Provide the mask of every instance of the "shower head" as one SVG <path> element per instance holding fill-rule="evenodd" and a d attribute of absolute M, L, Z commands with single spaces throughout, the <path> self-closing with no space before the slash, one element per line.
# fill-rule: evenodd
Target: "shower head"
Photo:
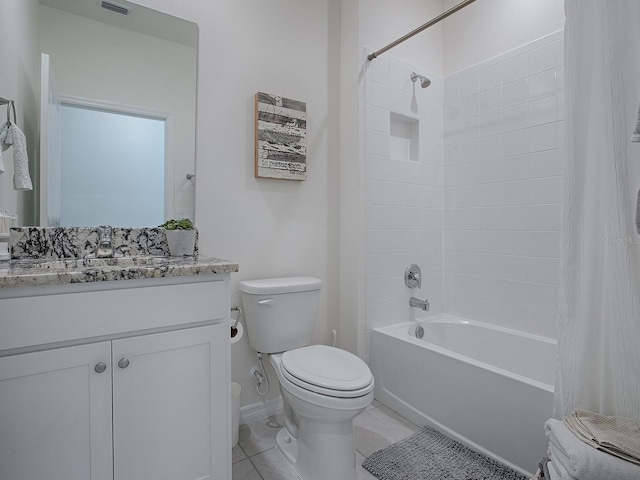
<path fill-rule="evenodd" d="M 410 76 L 411 80 L 415 83 L 419 78 L 420 82 L 420 86 L 423 88 L 427 88 L 431 83 L 431 80 L 428 78 L 421 75 L 417 74 L 413 71 Z"/>

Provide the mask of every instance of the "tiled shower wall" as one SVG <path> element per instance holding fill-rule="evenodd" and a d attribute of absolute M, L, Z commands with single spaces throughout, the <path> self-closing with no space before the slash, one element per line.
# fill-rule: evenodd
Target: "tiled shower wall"
<path fill-rule="evenodd" d="M 564 73 L 563 32 L 558 32 L 443 79 L 419 70 L 388 55 L 367 64 L 365 133 L 366 174 L 365 193 L 366 264 L 365 319 L 367 358 L 370 352 L 370 330 L 427 314 L 409 307 L 408 298 L 413 295 L 430 300 L 432 313 L 444 312 L 546 336 L 553 336 L 558 309 L 560 212 L 564 134 Z M 403 284 L 404 269 L 411 263 L 420 264 L 424 276 L 422 290 L 410 290 Z M 429 77 L 433 84 L 425 90 L 409 80 L 412 70 Z"/>
<path fill-rule="evenodd" d="M 428 314 L 409 307 L 408 298 L 413 295 L 430 300 L 432 314 L 442 310 L 443 253 L 442 240 L 443 194 L 442 190 L 443 88 L 442 78 L 421 71 L 390 56 L 386 56 L 367 63 L 365 104 L 365 144 L 366 166 L 365 182 L 366 276 L 365 302 L 366 308 L 366 355 L 369 356 L 370 336 L 372 328 L 401 322 L 413 315 Z M 413 263 L 420 265 L 423 274 L 422 289 L 411 290 L 404 285 L 404 273 L 407 266 Z M 426 90 L 409 80 L 412 71 L 429 77 L 433 82 Z"/>
<path fill-rule="evenodd" d="M 560 211 L 564 136 L 564 72 L 563 33 L 559 32 L 444 79 L 444 310 L 448 313 L 552 337 L 558 309 Z"/>

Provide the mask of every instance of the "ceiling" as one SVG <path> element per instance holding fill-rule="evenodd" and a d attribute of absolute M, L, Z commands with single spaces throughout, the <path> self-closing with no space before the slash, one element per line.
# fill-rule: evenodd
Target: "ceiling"
<path fill-rule="evenodd" d="M 197 24 L 175 17 L 123 0 L 106 0 L 111 4 L 128 9 L 129 15 L 116 13 L 101 7 L 102 0 L 40 0 L 41 4 L 104 23 L 156 37 L 195 48 L 197 47 L 198 29 Z"/>

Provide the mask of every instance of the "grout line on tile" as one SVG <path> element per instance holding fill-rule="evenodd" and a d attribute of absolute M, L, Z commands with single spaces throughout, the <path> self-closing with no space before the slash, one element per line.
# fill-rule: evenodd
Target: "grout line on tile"
<path fill-rule="evenodd" d="M 254 463 L 252 459 L 248 456 L 247 458 L 253 467 L 254 469 L 258 474 L 260 478 L 260 479 L 265 480 L 262 474 L 255 464 Z M 260 454 L 256 454 L 253 456 L 258 455 Z M 266 451 L 268 451 L 267 449 Z"/>

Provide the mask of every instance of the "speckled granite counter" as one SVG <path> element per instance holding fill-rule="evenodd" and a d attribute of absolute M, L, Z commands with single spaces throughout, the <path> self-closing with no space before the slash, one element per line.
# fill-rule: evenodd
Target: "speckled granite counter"
<path fill-rule="evenodd" d="M 10 248 L 11 258 L 15 260 L 32 259 L 43 260 L 82 259 L 95 252 L 98 244 L 98 233 L 96 227 L 16 227 L 10 229 Z M 169 256 L 169 251 L 166 236 L 162 228 L 134 228 L 112 227 L 113 234 L 112 243 L 114 255 L 128 257 L 153 256 Z M 196 242 L 194 252 L 198 254 L 198 239 L 196 235 Z"/>
<path fill-rule="evenodd" d="M 98 238 L 96 228 L 86 227 L 20 227 L 11 229 L 10 241 L 11 261 L 0 261 L 0 288 L 97 282 L 153 278 L 190 276 L 238 272 L 239 264 L 216 258 L 199 255 L 197 241 L 194 256 L 170 257 L 166 237 L 162 228 L 113 228 L 113 253 L 119 258 L 85 258 L 96 250 Z"/>
<path fill-rule="evenodd" d="M 152 278 L 202 275 L 238 272 L 238 264 L 217 258 L 199 255 L 192 257 L 130 257 L 99 259 L 72 259 L 48 261 L 38 260 L 13 260 L 9 262 L 0 262 L 0 288 L 96 282 Z"/>

